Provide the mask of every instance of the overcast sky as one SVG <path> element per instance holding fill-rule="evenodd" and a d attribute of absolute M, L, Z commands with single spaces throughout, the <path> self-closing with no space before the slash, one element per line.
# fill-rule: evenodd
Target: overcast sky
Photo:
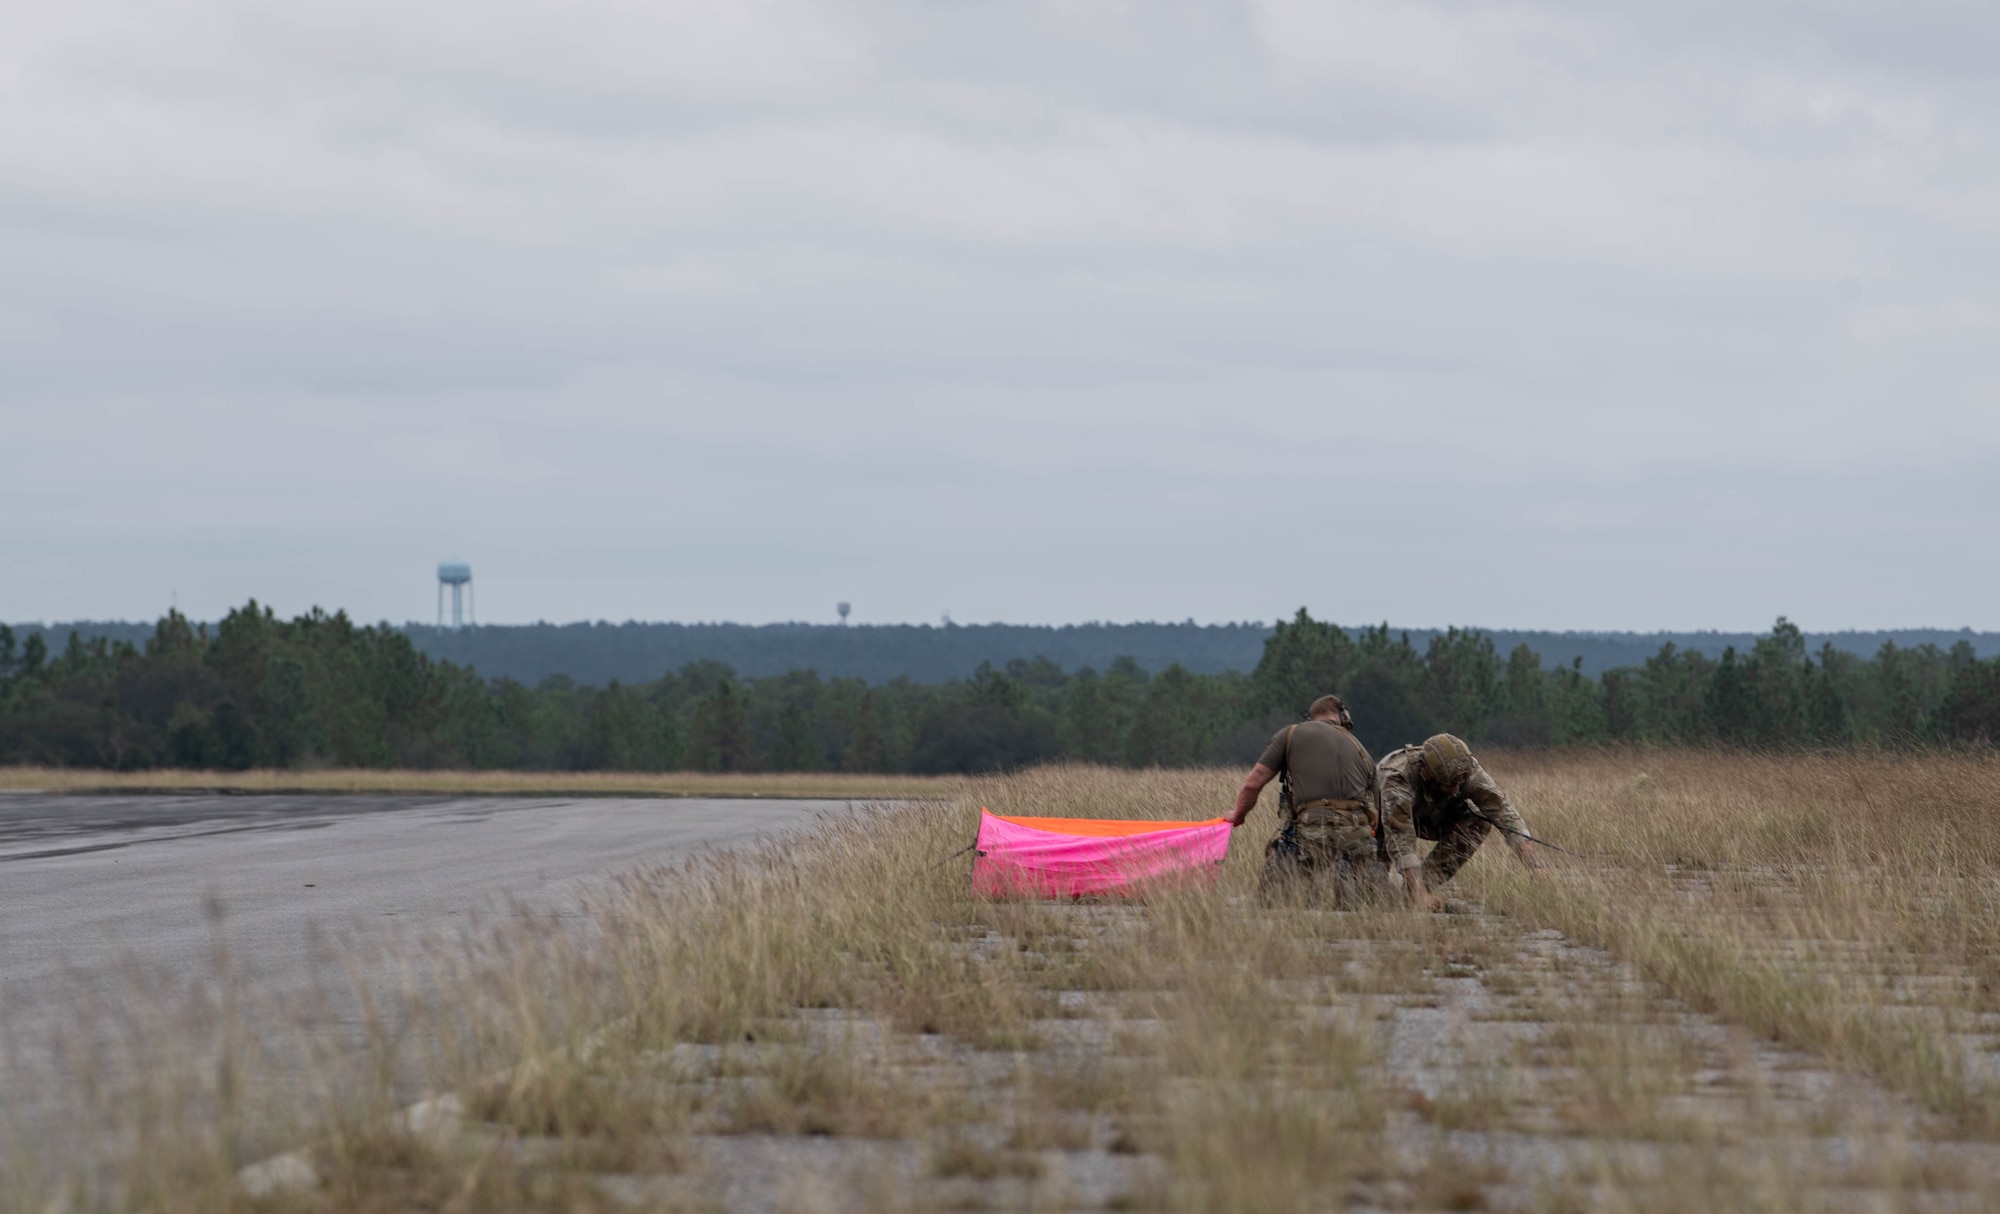
<path fill-rule="evenodd" d="M 856 621 L 1268 620 L 1304 605 L 1335 620 L 1557 628 L 1763 628 L 1782 612 L 1811 628 L 2000 624 L 2000 10 L 1977 2 L 1169 3 L 387 0 L 9 0 L 0 25 L 0 619 L 152 618 L 172 603 L 205 618 L 253 596 L 289 614 L 319 604 L 370 619 L 430 619 L 439 558 L 472 563 L 480 619 L 826 620 L 848 598 Z"/>

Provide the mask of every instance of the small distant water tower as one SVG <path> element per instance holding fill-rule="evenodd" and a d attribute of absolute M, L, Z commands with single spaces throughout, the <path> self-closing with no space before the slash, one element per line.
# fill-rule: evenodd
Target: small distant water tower
<path fill-rule="evenodd" d="M 438 566 L 438 623 L 441 630 L 444 626 L 444 592 L 448 585 L 451 593 L 451 629 L 456 630 L 464 627 L 470 613 L 465 610 L 470 596 L 468 591 L 472 581 L 472 573 L 468 563 L 454 559 L 441 562 Z"/>
<path fill-rule="evenodd" d="M 846 601 L 842 601 L 837 604 L 837 610 L 842 626 L 846 625 L 851 609 L 851 604 Z"/>

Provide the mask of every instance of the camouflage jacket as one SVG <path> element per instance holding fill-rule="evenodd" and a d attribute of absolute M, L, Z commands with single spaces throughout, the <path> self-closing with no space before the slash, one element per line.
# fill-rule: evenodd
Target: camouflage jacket
<path fill-rule="evenodd" d="M 1381 800 L 1381 827 L 1384 846 L 1393 867 L 1399 871 L 1417 867 L 1421 860 L 1414 847 L 1419 823 L 1434 839 L 1448 829 L 1452 818 L 1463 812 L 1466 802 L 1499 825 L 1524 834 L 1531 834 L 1525 820 L 1475 758 L 1459 798 L 1446 799 L 1427 787 L 1418 774 L 1421 746 L 1410 745 L 1389 753 L 1378 764 L 1378 787 Z M 1527 859 L 1521 836 L 1501 832 L 1520 858 Z"/>

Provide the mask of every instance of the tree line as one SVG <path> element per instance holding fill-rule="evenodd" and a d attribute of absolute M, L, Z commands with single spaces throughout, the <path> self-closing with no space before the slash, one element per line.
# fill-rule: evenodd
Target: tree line
<path fill-rule="evenodd" d="M 1007 624 L 881 624 L 606 622 L 487 624 L 450 630 L 416 622 L 397 625 L 429 657 L 534 685 L 557 673 L 591 685 L 673 670 L 698 661 L 725 662 L 741 677 L 757 678 L 811 668 L 824 677 L 856 677 L 878 685 L 903 675 L 919 683 L 940 683 L 964 676 L 986 660 L 1001 668 L 1013 658 L 1046 658 L 1066 670 L 1105 669 L 1120 655 L 1153 672 L 1177 663 L 1194 673 L 1253 670 L 1274 627 L 1269 621 L 1205 625 L 1189 622 L 1086 623 L 1055 626 Z M 1642 664 L 1667 643 L 1717 659 L 1731 644 L 1747 653 L 1759 634 L 1751 632 L 1567 632 L 1483 629 L 1503 656 L 1524 643 L 1549 667 L 1581 660 L 1581 671 L 1595 679 L 1608 669 Z M 1806 633 L 1807 645 L 1816 652 L 1824 643 L 1865 658 L 1890 641 L 1905 649 L 1931 644 L 1945 651 L 1965 640 L 1980 657 L 2000 656 L 2000 632 L 1931 629 Z M 100 637 L 142 648 L 155 630 L 154 622 L 82 621 L 60 624 L 15 623 L 19 642 L 37 633 L 59 650 L 73 630 L 87 643 Z M 1403 627 L 1421 652 L 1443 629 Z"/>
<path fill-rule="evenodd" d="M 722 662 L 693 661 L 651 682 L 589 686 L 558 675 L 532 686 L 424 655 L 403 631 L 317 610 L 287 621 L 252 601 L 209 628 L 170 611 L 143 644 L 71 635 L 61 652 L 0 625 L 0 762 L 119 769 L 337 766 L 554 770 L 992 771 L 1063 759 L 1137 767 L 1249 762 L 1273 730 L 1329 689 L 1346 699 L 1362 739 L 1375 753 L 1446 730 L 1479 744 L 1529 748 L 1610 742 L 1778 747 L 1991 743 L 2000 736 L 2000 658 L 1980 659 L 1969 645 L 1884 646 L 1870 658 L 1825 646 L 1811 653 L 1800 630 L 1783 618 L 1742 651 L 1728 647 L 1717 659 L 1668 644 L 1641 663 L 1586 676 L 1579 661 L 1547 668 L 1526 643 L 1501 656 L 1490 633 L 1450 628 L 1419 645 L 1385 625 L 1351 630 L 1299 613 L 1275 626 L 1250 673 L 1193 673 L 1176 663 L 1151 673 L 1129 657 L 1068 672 L 1045 657 L 982 664 L 965 678 L 929 683 L 822 677 L 811 669 L 746 679 Z"/>
<path fill-rule="evenodd" d="M 1179 623 L 1091 623 L 1054 626 L 1007 624 L 765 624 L 644 622 L 493 625 L 453 629 L 414 624 L 403 626 L 419 649 L 434 658 L 476 668 L 488 677 L 509 677 L 536 685 L 554 673 L 599 686 L 639 671 L 650 674 L 704 661 L 727 662 L 739 677 L 765 677 L 809 668 L 824 677 L 856 677 L 878 685 L 903 675 L 919 683 L 942 683 L 965 675 L 983 661 L 1045 658 L 1066 669 L 1105 668 L 1121 654 L 1154 671 L 1176 662 L 1197 673 L 1248 669 L 1253 665 L 1270 630 L 1268 623 L 1197 624 L 1191 620 Z"/>

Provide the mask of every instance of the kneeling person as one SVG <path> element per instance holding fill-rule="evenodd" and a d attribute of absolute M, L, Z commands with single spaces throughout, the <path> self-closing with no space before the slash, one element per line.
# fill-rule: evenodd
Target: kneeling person
<path fill-rule="evenodd" d="M 1266 849 L 1265 885 L 1299 876 L 1335 884 L 1336 896 L 1387 894 L 1387 870 L 1379 854 L 1374 832 L 1378 817 L 1375 764 L 1366 749 L 1351 732 L 1351 720 L 1337 696 L 1326 695 L 1313 702 L 1306 721 L 1291 725 L 1275 734 L 1243 784 L 1228 820 L 1233 827 L 1242 825 L 1268 782 L 1283 774 L 1287 796 L 1281 796 L 1279 832 Z"/>
<path fill-rule="evenodd" d="M 1524 819 L 1459 738 L 1439 733 L 1419 746 L 1406 746 L 1385 756 L 1378 769 L 1384 843 L 1393 867 L 1401 874 L 1412 898 L 1440 903 L 1428 890 L 1449 881 L 1478 848 L 1490 831 L 1500 827 L 1520 860 L 1539 876 L 1542 869 Z M 1420 863 L 1414 844 L 1416 838 L 1437 841 L 1437 846 Z"/>

